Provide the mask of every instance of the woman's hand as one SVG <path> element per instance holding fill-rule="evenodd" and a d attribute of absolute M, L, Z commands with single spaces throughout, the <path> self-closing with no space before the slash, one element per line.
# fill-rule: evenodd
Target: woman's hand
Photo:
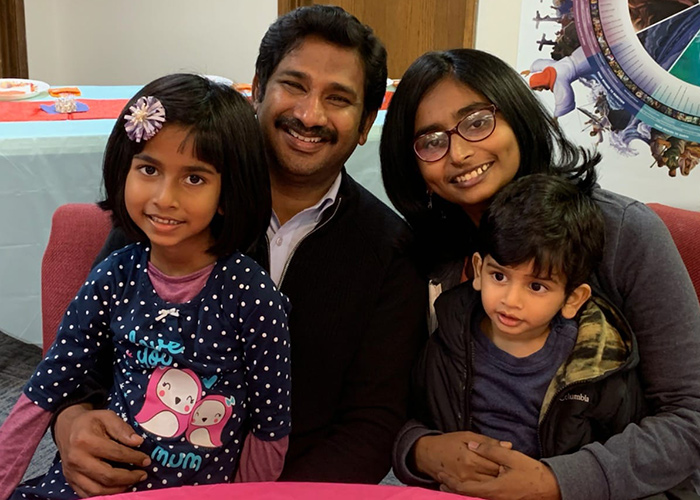
<path fill-rule="evenodd" d="M 511 444 L 507 442 L 501 442 L 486 436 L 467 431 L 461 431 L 438 435 L 424 436 L 417 441 L 413 449 L 413 457 L 415 469 L 420 472 L 426 474 L 439 481 L 438 475 L 444 474 L 458 481 L 486 481 L 498 476 L 499 472 L 499 463 L 478 454 L 468 448 L 468 442 L 488 443 L 496 447 L 503 447 L 510 450 Z"/>
<path fill-rule="evenodd" d="M 74 405 L 63 410 L 57 417 L 54 429 L 54 438 L 62 461 L 65 478 L 79 496 L 84 497 L 113 494 L 125 491 L 137 482 L 146 479 L 145 471 L 112 467 L 106 460 L 127 465 L 132 464 L 142 467 L 150 464 L 150 459 L 147 455 L 132 448 L 142 443 L 143 439 L 134 433 L 133 429 L 111 410 L 91 410 L 90 405 Z"/>
<path fill-rule="evenodd" d="M 469 450 L 486 460 L 501 464 L 499 473 L 497 477 L 491 477 L 481 481 L 472 479 L 463 479 L 446 471 L 438 474 L 438 480 L 442 483 L 441 490 L 454 493 L 494 500 L 561 500 L 561 495 L 556 478 L 550 469 L 544 463 L 533 459 L 519 452 L 486 442 L 480 443 L 472 440 L 468 445 Z"/>

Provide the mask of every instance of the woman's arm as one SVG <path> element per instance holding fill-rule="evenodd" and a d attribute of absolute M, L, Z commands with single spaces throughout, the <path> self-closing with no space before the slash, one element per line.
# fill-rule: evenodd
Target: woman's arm
<path fill-rule="evenodd" d="M 606 255 L 598 275 L 603 289 L 620 308 L 630 323 L 638 341 L 640 360 L 639 368 L 646 399 L 650 406 L 650 415 L 637 424 L 631 424 L 621 433 L 609 439 L 605 444 L 593 443 L 572 454 L 543 460 L 557 476 L 564 500 L 592 498 L 605 499 L 639 498 L 670 489 L 693 474 L 697 474 L 700 461 L 700 327 L 700 305 L 685 267 L 663 222 L 645 205 L 627 200 L 624 206 L 617 195 L 601 191 L 597 197 L 606 218 Z"/>
<path fill-rule="evenodd" d="M 472 481 L 479 482 L 492 479 L 499 475 L 499 464 L 487 458 L 482 457 L 472 451 L 468 446 L 469 442 L 478 443 L 485 443 L 504 448 L 510 448 L 510 444 L 468 431 L 445 433 L 429 429 L 417 420 L 411 420 L 400 431 L 395 442 L 393 457 L 393 466 L 396 477 L 405 484 L 436 488 L 442 480 L 441 474 L 459 481 Z"/>

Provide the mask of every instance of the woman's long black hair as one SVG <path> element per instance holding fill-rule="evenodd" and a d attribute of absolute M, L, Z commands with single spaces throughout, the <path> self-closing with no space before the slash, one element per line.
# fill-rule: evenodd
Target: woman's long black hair
<path fill-rule="evenodd" d="M 428 52 L 417 59 L 405 72 L 389 106 L 383 128 L 380 149 L 382 176 L 387 195 L 396 208 L 413 228 L 416 234 L 426 272 L 439 279 L 445 265 L 461 260 L 474 251 L 475 225 L 460 207 L 432 194 L 432 208 L 428 208 L 425 182 L 420 172 L 413 148 L 415 119 L 418 106 L 426 93 L 445 78 L 451 78 L 482 94 L 498 108 L 500 114 L 511 127 L 517 140 L 520 153 L 520 166 L 515 178 L 534 173 L 541 173 L 563 176 L 577 183 L 584 192 L 590 191 L 597 179 L 594 166 L 600 161 L 600 155 L 590 153 L 570 142 L 559 126 L 519 74 L 512 67 L 493 55 L 475 49 L 455 49 L 441 52 Z"/>

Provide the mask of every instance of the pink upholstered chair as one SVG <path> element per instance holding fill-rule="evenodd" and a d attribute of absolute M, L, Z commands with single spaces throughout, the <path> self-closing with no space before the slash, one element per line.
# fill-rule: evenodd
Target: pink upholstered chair
<path fill-rule="evenodd" d="M 658 214 L 668 228 L 689 273 L 697 295 L 700 297 L 700 212 L 692 211 L 668 206 L 656 203 L 650 203 L 647 205 Z"/>
<path fill-rule="evenodd" d="M 42 327 L 44 352 L 49 348 L 54 339 L 62 317 L 68 305 L 84 282 L 96 257 L 103 245 L 111 227 L 110 214 L 101 210 L 96 204 L 82 203 L 70 203 L 58 207 L 53 215 L 49 240 L 43 256 L 41 275 Z"/>
<path fill-rule="evenodd" d="M 42 307 L 43 345 L 45 350 L 51 345 L 65 310 L 88 275 L 92 263 L 103 245 L 111 226 L 109 214 L 100 210 L 95 204 L 77 203 L 60 206 L 54 213 L 50 238 L 42 262 Z M 685 210 L 650 202 L 649 206 L 658 214 L 668 227 L 692 279 L 696 292 L 700 297 L 700 212 Z"/>

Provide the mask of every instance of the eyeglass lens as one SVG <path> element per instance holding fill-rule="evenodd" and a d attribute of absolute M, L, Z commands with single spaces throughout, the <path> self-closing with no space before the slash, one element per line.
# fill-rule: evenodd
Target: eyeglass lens
<path fill-rule="evenodd" d="M 467 116 L 460 121 L 454 129 L 447 131 L 434 132 L 425 134 L 416 139 L 414 145 L 414 149 L 419 158 L 427 162 L 436 161 L 440 159 L 446 155 L 450 146 L 451 135 L 456 133 L 469 142 L 477 142 L 486 138 L 492 133 L 495 128 L 495 117 L 493 108 L 487 108 L 475 112 Z"/>

